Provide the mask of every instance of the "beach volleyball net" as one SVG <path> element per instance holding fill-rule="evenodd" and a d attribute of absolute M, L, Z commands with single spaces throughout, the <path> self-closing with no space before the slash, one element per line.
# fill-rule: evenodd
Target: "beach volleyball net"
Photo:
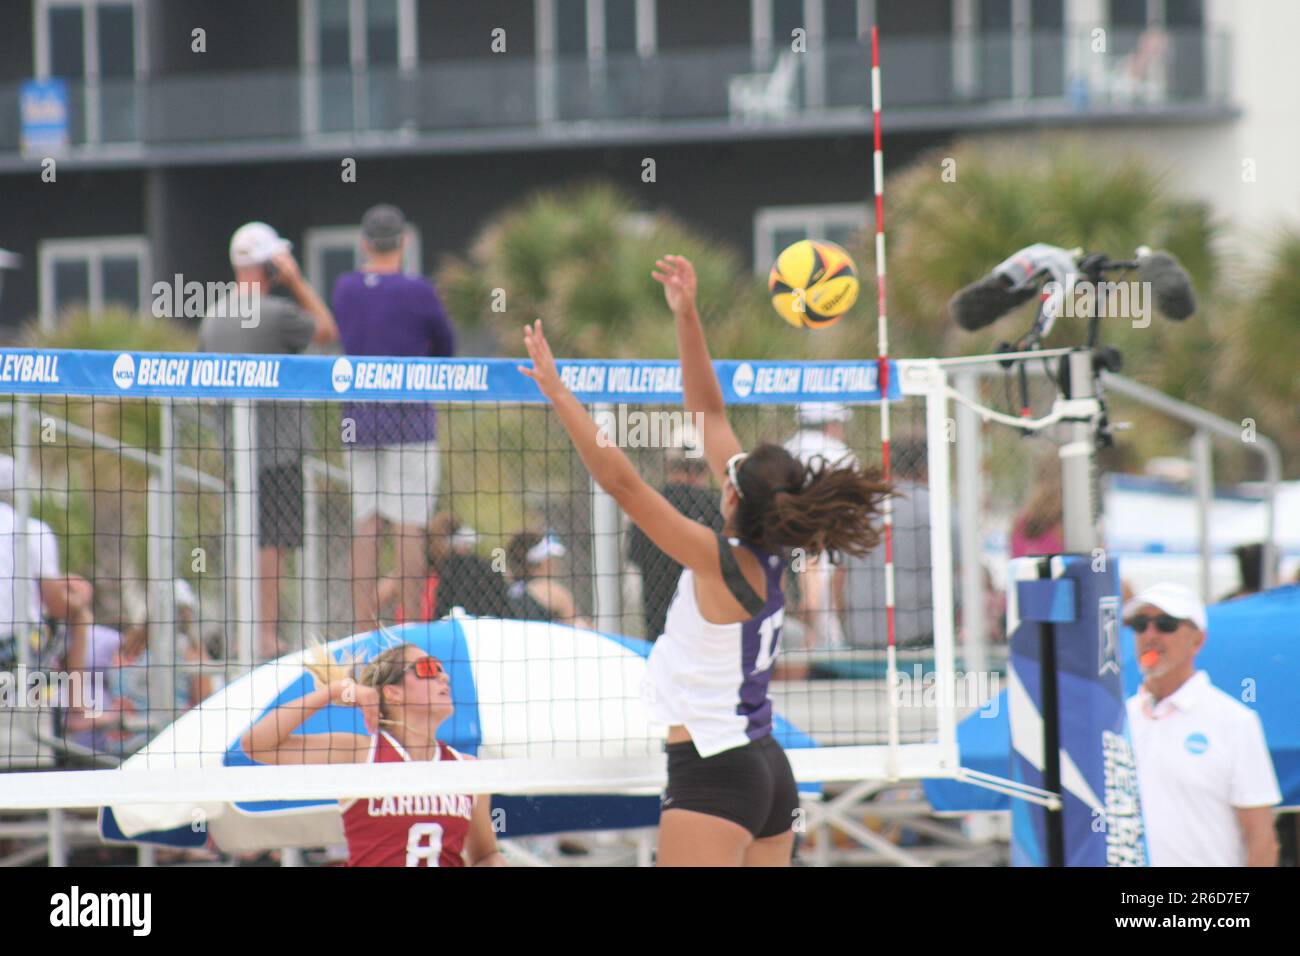
<path fill-rule="evenodd" d="M 594 485 L 552 412 L 511 360 L 234 356 L 13 350 L 0 364 L 0 449 L 14 460 L 10 494 L 12 570 L 0 584 L 13 600 L 2 666 L 8 697 L 0 711 L 1 809 L 326 800 L 397 793 L 654 794 L 664 781 L 663 729 L 649 723 L 640 699 L 646 656 L 676 582 L 676 570 L 637 537 L 612 500 Z M 891 363 L 893 474 L 901 492 L 894 511 L 895 623 L 892 644 L 886 623 L 883 555 L 830 561 L 793 554 L 772 688 L 778 732 L 801 782 L 953 776 L 957 771 L 956 722 L 990 695 L 960 692 L 957 626 L 989 611 L 955 601 L 954 423 L 945 370 L 936 362 Z M 259 766 L 240 750 L 240 736 L 274 704 L 291 704 L 317 686 L 302 657 L 317 642 L 364 662 L 394 643 L 411 642 L 444 660 L 457 710 L 438 736 L 481 760 L 437 764 Z M 810 452 L 829 435 L 868 465 L 881 459 L 876 362 L 715 362 L 734 429 L 746 449 L 766 439 Z M 701 521 L 717 521 L 719 490 L 703 466 L 694 425 L 680 407 L 680 372 L 674 361 L 562 361 L 565 379 L 648 481 Z M 303 730 L 363 734 L 358 709 L 335 705 L 315 715 Z M 78 575 L 94 590 L 88 617 L 59 610 L 80 586 Z M 376 564 L 358 588 L 359 539 Z M 389 457 L 372 443 L 415 436 Z M 403 524 L 418 541 L 403 559 Z M 430 410 L 436 417 L 436 447 L 426 442 Z"/>

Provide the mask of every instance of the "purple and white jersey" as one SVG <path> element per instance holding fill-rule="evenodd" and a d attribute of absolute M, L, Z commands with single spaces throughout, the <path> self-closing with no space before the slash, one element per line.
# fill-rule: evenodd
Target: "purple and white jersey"
<path fill-rule="evenodd" d="M 778 655 L 785 600 L 780 586 L 784 561 L 735 538 L 730 543 L 748 548 L 765 566 L 767 588 L 763 607 L 755 617 L 737 623 L 717 624 L 707 621 L 700 612 L 695 596 L 694 573 L 684 568 L 667 615 L 664 634 L 654 643 L 649 659 L 642 695 L 653 723 L 685 725 L 701 757 L 708 757 L 770 735 L 772 728 L 773 705 L 767 694 L 772 667 Z"/>

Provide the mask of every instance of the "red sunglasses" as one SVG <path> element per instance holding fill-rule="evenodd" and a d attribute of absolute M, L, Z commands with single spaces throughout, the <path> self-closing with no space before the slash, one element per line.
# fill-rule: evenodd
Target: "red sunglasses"
<path fill-rule="evenodd" d="M 441 661 L 437 657 L 428 656 L 419 659 L 403 668 L 394 682 L 404 677 L 407 672 L 414 670 L 418 679 L 435 679 L 444 675 L 446 671 Z"/>

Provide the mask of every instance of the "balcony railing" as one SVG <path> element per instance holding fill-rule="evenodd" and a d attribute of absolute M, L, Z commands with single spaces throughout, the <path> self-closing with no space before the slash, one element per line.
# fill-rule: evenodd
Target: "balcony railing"
<path fill-rule="evenodd" d="M 869 103 L 868 51 L 862 43 L 830 43 L 808 52 L 759 55 L 746 46 L 664 52 L 655 56 L 613 55 L 603 59 L 480 58 L 421 64 L 415 71 L 255 71 L 157 76 L 146 80 L 69 84 L 70 134 L 74 155 L 93 155 L 116 148 L 218 147 L 253 143 L 294 144 L 345 135 L 401 135 L 417 138 L 438 134 L 510 131 L 547 135 L 571 129 L 713 121 L 741 125 L 787 125 L 795 120 L 856 123 Z M 885 96 L 889 117 L 948 124 L 956 114 L 977 126 L 982 114 L 1033 120 L 1047 114 L 1070 116 L 1229 107 L 1227 35 L 1203 31 L 1126 33 L 1111 31 L 1102 38 L 1043 33 L 973 37 L 966 42 L 947 36 L 894 37 L 882 49 Z M 0 90 L 0 154 L 20 151 L 17 84 Z"/>

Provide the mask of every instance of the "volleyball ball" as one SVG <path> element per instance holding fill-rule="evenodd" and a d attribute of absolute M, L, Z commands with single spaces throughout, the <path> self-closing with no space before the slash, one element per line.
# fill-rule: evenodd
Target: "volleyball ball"
<path fill-rule="evenodd" d="M 855 303 L 859 290 L 856 268 L 849 254 L 837 244 L 821 240 L 802 240 L 791 245 L 781 252 L 770 272 L 769 287 L 774 308 L 790 324 L 800 328 L 821 329 L 835 324 Z"/>

